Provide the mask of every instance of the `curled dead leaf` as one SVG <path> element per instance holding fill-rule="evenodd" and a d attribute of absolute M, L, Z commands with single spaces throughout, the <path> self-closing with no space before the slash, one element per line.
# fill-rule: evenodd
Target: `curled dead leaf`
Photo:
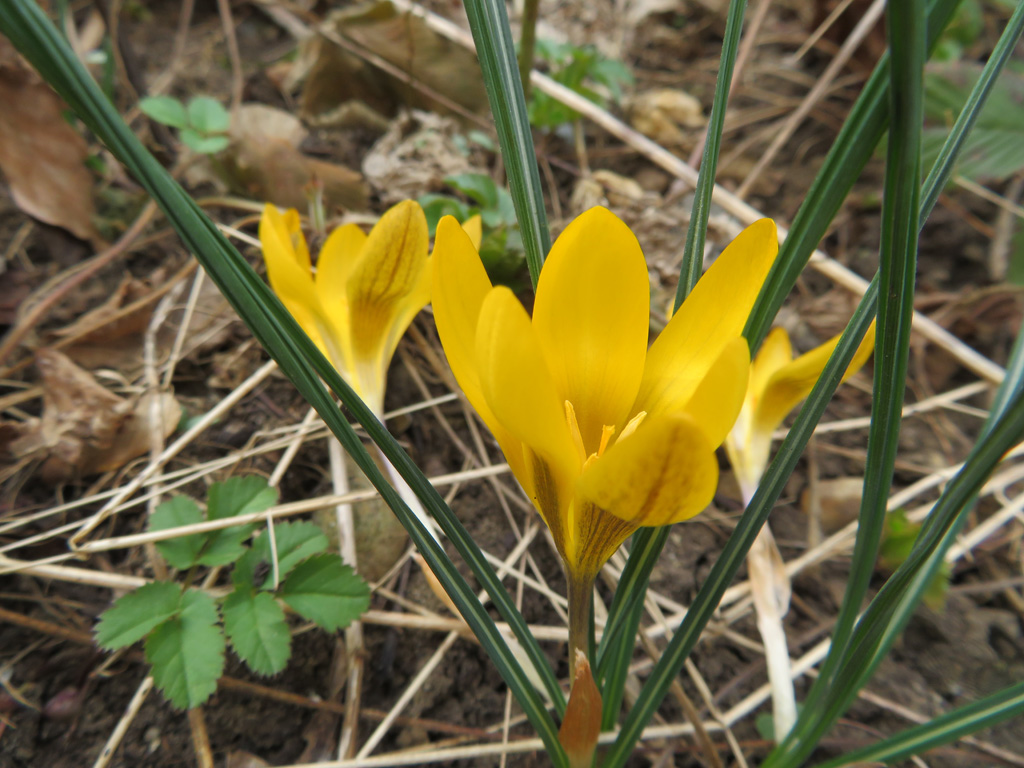
<path fill-rule="evenodd" d="M 328 209 L 340 208 L 362 210 L 368 206 L 368 189 L 360 173 L 342 165 L 306 156 L 298 149 L 308 133 L 299 120 L 287 112 L 261 104 L 247 104 L 242 106 L 232 123 L 231 144 L 219 157 L 213 168 L 215 175 L 232 189 L 255 199 L 270 201 L 279 206 L 305 209 L 308 203 L 307 191 L 314 182 L 321 185 L 324 202 Z"/>
<path fill-rule="evenodd" d="M 455 120 L 430 113 L 415 111 L 402 115 L 393 121 L 386 134 L 377 141 L 363 160 L 363 173 L 371 185 L 379 194 L 383 202 L 390 204 L 406 199 L 414 199 L 427 192 L 437 192 L 445 187 L 444 178 L 450 175 L 469 173 L 487 173 L 486 168 L 476 166 L 460 150 L 454 139 L 461 129 Z"/>
<path fill-rule="evenodd" d="M 383 116 L 392 116 L 402 106 L 464 117 L 468 114 L 486 114 L 488 102 L 476 55 L 438 34 L 420 17 L 399 11 L 391 2 L 364 3 L 332 12 L 322 26 L 322 35 L 308 39 L 299 57 L 311 63 L 301 98 L 301 111 L 304 118 L 314 122 L 332 121 L 338 109 L 350 102 L 360 102 Z M 373 54 L 362 58 L 345 49 L 343 45 Z M 374 58 L 385 63 L 385 69 L 369 62 Z"/>
<path fill-rule="evenodd" d="M 15 202 L 21 210 L 40 221 L 66 229 L 79 238 L 96 242 L 100 239 L 93 223 L 94 210 L 92 197 L 93 177 L 84 164 L 89 154 L 86 143 L 64 118 L 66 104 L 21 57 L 5 37 L 0 36 L 0 135 L 0 166 Z"/>
<path fill-rule="evenodd" d="M 705 120 L 700 102 L 694 97 L 680 90 L 663 88 L 644 92 L 629 100 L 626 106 L 629 116 L 630 124 L 637 130 L 666 147 L 687 147 L 693 145 L 696 136 L 694 132 L 687 133 L 686 129 L 695 129 L 703 127 Z"/>
<path fill-rule="evenodd" d="M 16 424 L 6 422 L 3 433 L 6 437 L 5 451 L 14 462 L 39 461 L 38 473 L 48 482 L 57 482 L 116 469 L 149 450 L 152 431 L 157 430 L 165 437 L 172 433 L 180 418 L 181 408 L 170 393 L 147 393 L 136 399 L 124 399 L 105 389 L 94 377 L 57 350 L 43 349 L 37 353 L 36 364 L 42 376 L 43 412 L 40 418 Z"/>

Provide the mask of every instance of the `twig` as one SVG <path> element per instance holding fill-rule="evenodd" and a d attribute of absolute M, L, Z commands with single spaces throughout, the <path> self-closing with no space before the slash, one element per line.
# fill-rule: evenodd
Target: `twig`
<path fill-rule="evenodd" d="M 188 717 L 194 750 L 199 768 L 214 768 L 214 762 L 204 715 L 201 705 L 188 710 Z"/>
<path fill-rule="evenodd" d="M 128 705 L 124 713 L 111 734 L 93 765 L 93 768 L 106 768 L 132 722 L 142 706 L 154 683 L 152 676 L 147 676 L 139 686 Z"/>
<path fill-rule="evenodd" d="M 885 9 L 885 0 L 875 0 L 865 12 L 819 79 L 815 83 L 799 106 L 775 135 L 770 145 L 758 159 L 754 166 L 737 189 L 736 196 L 742 199 L 746 197 L 755 181 L 793 134 L 810 111 L 824 95 L 831 83 L 878 21 Z"/>
<path fill-rule="evenodd" d="M 199 434 L 216 421 L 242 398 L 267 378 L 278 367 L 275 361 L 269 361 L 249 377 L 231 393 L 210 410 L 203 417 L 157 457 L 157 461 L 151 461 L 144 470 L 125 486 L 93 516 L 87 520 L 69 542 L 72 549 L 78 548 L 84 538 L 104 521 L 119 504 L 134 493 L 168 461 L 180 452 Z"/>
<path fill-rule="evenodd" d="M 142 232 L 149 224 L 158 210 L 156 205 L 151 199 L 132 224 L 112 246 L 75 268 L 74 273 L 32 306 L 31 299 L 24 303 L 32 308 L 18 319 L 17 323 L 0 342 L 0 364 L 4 361 L 25 336 L 53 306 L 65 297 L 73 290 L 106 266 L 125 254 Z"/>
<path fill-rule="evenodd" d="M 338 744 L 338 759 L 344 759 L 353 755 L 357 744 L 359 712 L 363 680 L 364 658 L 365 654 L 362 623 L 358 620 L 351 622 L 345 631 L 345 651 L 344 658 L 348 665 L 348 678 L 346 688 L 346 709 Z M 340 503 L 335 508 L 341 558 L 354 569 L 358 571 L 358 562 L 352 504 Z M 331 435 L 328 442 L 332 482 L 336 494 L 343 495 L 349 491 L 347 464 L 344 451 L 339 441 Z M 335 663 L 340 661 L 336 654 Z"/>
<path fill-rule="evenodd" d="M 241 104 L 243 95 L 244 81 L 241 58 L 239 51 L 230 4 L 230 0 L 217 0 L 218 10 L 224 32 L 232 74 L 232 86 L 231 109 L 232 117 L 237 116 L 238 110 Z"/>
<path fill-rule="evenodd" d="M 800 47 L 787 61 L 790 65 L 795 65 L 806 53 L 812 49 L 821 38 L 851 4 L 854 0 L 841 0 L 826 18 L 804 42 Z"/>

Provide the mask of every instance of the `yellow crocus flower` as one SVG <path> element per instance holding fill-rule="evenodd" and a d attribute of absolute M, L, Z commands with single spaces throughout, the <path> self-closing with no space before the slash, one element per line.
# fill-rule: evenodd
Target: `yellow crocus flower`
<path fill-rule="evenodd" d="M 265 206 L 259 226 L 259 234 L 271 286 L 293 317 L 378 417 L 382 415 L 387 370 L 398 342 L 414 317 L 429 301 L 431 274 L 428 264 L 428 226 L 421 206 L 413 201 L 401 201 L 386 212 L 367 236 L 355 223 L 336 228 L 323 243 L 314 272 L 297 211 L 291 209 L 283 213 L 269 203 Z M 481 236 L 479 217 L 474 217 L 464 225 L 478 244 Z"/>
<path fill-rule="evenodd" d="M 725 441 L 725 447 L 736 476 L 745 506 L 753 498 L 769 460 L 773 434 L 793 408 L 806 398 L 817 381 L 840 339 L 838 335 L 811 351 L 794 359 L 789 336 L 783 328 L 775 328 L 766 337 L 750 368 L 750 381 L 739 417 Z M 780 740 L 792 728 L 797 716 L 789 655 L 783 619 L 789 608 L 791 587 L 785 566 L 767 522 L 752 544 L 747 561 L 758 628 L 763 640 L 771 693 L 776 736 Z M 843 376 L 844 382 L 865 364 L 873 349 L 876 325 L 872 323 Z"/>
<path fill-rule="evenodd" d="M 775 328 L 767 336 L 751 365 L 749 386 L 738 419 L 724 442 L 746 504 L 751 499 L 768 464 L 773 434 L 793 408 L 806 398 L 817 381 L 840 339 L 840 335 L 794 359 L 789 337 L 784 328 Z M 872 323 L 843 376 L 844 382 L 863 366 L 873 351 L 876 326 Z"/>
<path fill-rule="evenodd" d="M 554 244 L 540 274 L 532 319 L 508 287 L 492 286 L 473 245 L 451 216 L 439 222 L 433 261 L 433 308 L 440 337 L 456 380 L 496 438 L 514 474 L 549 527 L 568 573 L 571 611 L 585 611 L 590 598 L 573 600 L 573 594 L 589 589 L 598 570 L 623 541 L 639 527 L 671 524 L 696 515 L 710 503 L 719 477 L 715 454 L 739 412 L 748 381 L 749 347 L 740 334 L 777 251 L 776 228 L 770 220 L 760 220 L 741 233 L 710 268 L 652 346 L 648 349 L 650 285 L 645 260 L 636 237 L 616 215 L 598 206 L 575 218 Z M 582 619 L 571 616 L 570 632 Z"/>

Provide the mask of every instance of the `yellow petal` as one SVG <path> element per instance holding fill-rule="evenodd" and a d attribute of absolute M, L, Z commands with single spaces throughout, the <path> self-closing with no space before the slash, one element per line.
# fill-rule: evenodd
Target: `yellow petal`
<path fill-rule="evenodd" d="M 560 400 L 552 378 L 543 357 L 528 315 L 513 293 L 507 287 L 499 286 L 489 292 L 482 304 L 475 343 L 482 392 L 496 420 L 528 449 L 524 453 L 535 503 L 551 529 L 556 541 L 561 544 L 562 520 L 572 497 L 572 486 L 579 472 L 579 461 L 564 413 L 564 402 Z"/>
<path fill-rule="evenodd" d="M 492 286 L 477 252 L 468 236 L 453 217 L 447 215 L 439 222 L 436 233 L 434 254 L 430 260 L 432 279 L 432 307 L 439 336 L 448 361 L 456 380 L 471 404 L 494 435 L 516 477 L 532 498 L 533 489 L 524 461 L 522 446 L 496 419 L 483 395 L 476 355 L 476 336 L 481 307 Z"/>
<path fill-rule="evenodd" d="M 711 446 L 716 447 L 722 443 L 732 428 L 742 407 L 747 390 L 750 365 L 748 344 L 744 338 L 737 337 L 727 344 L 718 359 L 712 366 L 681 411 L 687 415 L 702 429 Z"/>
<path fill-rule="evenodd" d="M 625 520 L 641 526 L 661 526 L 687 519 L 701 512 L 712 500 L 718 480 L 718 465 L 714 451 L 700 427 L 687 416 L 670 415 L 648 419 L 631 436 L 614 444 L 600 459 L 591 463 L 581 476 L 577 484 L 578 497 Z"/>
<path fill-rule="evenodd" d="M 299 228 L 299 219 L 296 211 L 290 210 L 285 214 L 281 214 L 274 205 L 266 204 L 259 225 L 259 235 L 270 284 L 275 293 L 303 329 L 324 353 L 328 352 L 321 330 L 327 333 L 327 323 L 316 294 L 306 244 Z"/>
<path fill-rule="evenodd" d="M 482 228 L 482 217 L 478 214 L 471 217 L 462 223 L 461 227 L 469 237 L 474 248 L 479 251 L 482 240 L 483 233 Z"/>
<path fill-rule="evenodd" d="M 272 241 L 282 254 L 287 254 L 307 271 L 311 271 L 311 264 L 308 248 L 304 237 L 301 231 L 301 219 L 296 209 L 287 209 L 283 214 L 272 203 L 266 203 L 261 218 L 259 229 L 259 235 L 261 242 Z"/>
<path fill-rule="evenodd" d="M 452 216 L 445 216 L 440 221 L 436 231 L 434 255 L 431 259 L 433 311 L 439 336 L 453 374 L 472 405 L 480 412 L 488 409 L 480 388 L 480 378 L 476 363 L 476 335 L 479 316 L 484 299 L 493 287 L 470 239 Z"/>
<path fill-rule="evenodd" d="M 791 410 L 807 396 L 819 378 L 828 360 L 838 343 L 841 335 L 837 335 L 825 343 L 793 360 L 769 377 L 762 395 L 757 404 L 754 426 L 754 430 L 771 432 L 779 426 Z M 843 382 L 861 368 L 870 356 L 874 346 L 875 324 L 872 323 L 843 376 Z"/>
<path fill-rule="evenodd" d="M 730 341 L 740 335 L 759 292 L 778 251 L 776 227 L 770 219 L 762 219 L 746 228 L 723 252 L 709 269 L 648 351 L 640 390 L 633 411 L 644 410 L 654 414 L 661 409 L 670 410 L 687 401 Z"/>
<path fill-rule="evenodd" d="M 426 219 L 420 206 L 412 201 L 403 201 L 387 211 L 372 229 L 350 274 L 346 289 L 349 307 L 349 322 L 352 351 L 360 388 L 363 393 L 382 393 L 388 365 L 399 340 L 413 318 L 423 306 L 426 298 L 417 289 L 421 284 L 427 257 L 428 239 Z"/>
<path fill-rule="evenodd" d="M 326 240 L 319 253 L 315 278 L 316 291 L 340 349 L 346 372 L 354 368 L 349 332 L 350 325 L 347 292 L 347 282 L 368 238 L 356 224 L 348 224 L 335 229 Z"/>
<path fill-rule="evenodd" d="M 782 368 L 792 363 L 793 357 L 791 343 L 787 332 L 784 328 L 776 327 L 769 332 L 762 343 L 751 365 L 750 388 L 751 397 L 756 401 L 760 399 L 771 377 Z"/>
<path fill-rule="evenodd" d="M 357 224 L 348 224 L 335 229 L 325 241 L 318 256 L 316 277 L 317 289 L 322 301 L 347 300 L 347 284 L 355 266 L 360 260 L 360 256 L 368 238 Z"/>
<path fill-rule="evenodd" d="M 532 323 L 561 400 L 569 400 L 575 409 L 587 454 L 597 451 L 603 425 L 623 426 L 636 395 L 646 357 L 649 321 L 649 279 L 641 247 L 628 227 L 607 209 L 595 207 L 576 218 L 557 239 L 545 262 L 538 285 Z"/>

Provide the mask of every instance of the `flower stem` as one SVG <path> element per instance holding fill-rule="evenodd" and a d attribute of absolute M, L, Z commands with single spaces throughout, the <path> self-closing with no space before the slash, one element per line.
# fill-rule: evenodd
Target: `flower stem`
<path fill-rule="evenodd" d="M 569 643 L 570 679 L 574 679 L 576 671 L 576 650 L 580 651 L 589 658 L 589 649 L 592 645 L 590 636 L 591 632 L 590 616 L 594 576 L 581 576 L 568 573 L 568 583 Z"/>

